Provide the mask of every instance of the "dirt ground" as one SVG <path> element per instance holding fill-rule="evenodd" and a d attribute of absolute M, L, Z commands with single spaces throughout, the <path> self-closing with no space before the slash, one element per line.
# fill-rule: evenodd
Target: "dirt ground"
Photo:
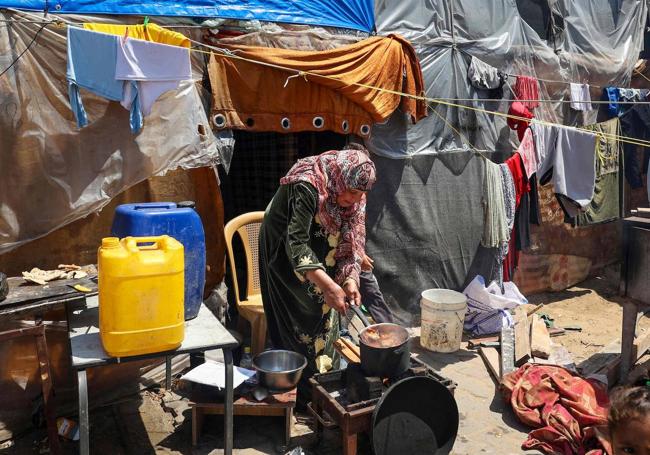
<path fill-rule="evenodd" d="M 216 416 L 207 417 L 198 447 L 191 446 L 191 411 L 187 405 L 188 391 L 184 386 L 172 393 L 162 390 L 148 390 L 111 405 L 91 410 L 91 452 L 116 454 L 173 454 L 214 455 L 223 453 L 222 420 Z M 450 354 L 431 353 L 419 347 L 418 332 L 416 328 L 412 342 L 412 353 L 458 384 L 455 394 L 461 418 L 458 436 L 452 453 L 457 455 L 492 454 L 504 455 L 522 453 L 520 448 L 529 430 L 517 421 L 508 405 L 503 402 L 480 357 L 464 343 L 460 351 Z M 545 304 L 538 312 L 550 316 L 557 327 L 579 325 L 583 331 L 570 331 L 552 340 L 567 348 L 576 364 L 592 356 L 614 341 L 620 340 L 622 311 L 617 293 L 618 273 L 617 268 L 609 268 L 599 275 L 562 292 L 548 293 L 531 296 L 529 300 L 532 305 Z M 283 418 L 261 417 L 235 417 L 235 454 L 265 454 L 288 453 L 282 445 Z M 323 440 L 317 441 L 309 426 L 310 419 L 299 415 L 294 421 L 291 448 L 301 446 L 307 454 L 327 455 L 340 453 L 339 433 L 334 430 L 325 432 Z M 47 453 L 44 430 L 35 430 L 15 440 L 0 444 L 0 453 L 17 454 Z M 637 334 L 641 335 L 650 329 L 650 318 L 645 316 L 640 319 Z M 359 443 L 359 454 L 371 453 L 369 438 L 362 436 Z M 64 441 L 65 454 L 78 453 L 78 442 Z"/>

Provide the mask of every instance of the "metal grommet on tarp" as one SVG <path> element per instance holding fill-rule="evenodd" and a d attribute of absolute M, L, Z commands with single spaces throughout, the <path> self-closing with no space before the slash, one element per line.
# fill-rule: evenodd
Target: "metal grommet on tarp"
<path fill-rule="evenodd" d="M 323 127 L 324 125 L 324 121 L 323 117 L 317 116 L 318 117 L 314 117 L 312 123 L 314 127 L 319 129 Z"/>
<path fill-rule="evenodd" d="M 363 136 L 368 136 L 370 133 L 370 126 L 366 124 L 362 124 L 360 128 L 360 134 Z"/>
<path fill-rule="evenodd" d="M 291 122 L 289 118 L 285 117 L 281 119 L 281 127 L 286 130 L 290 129 L 291 127 Z"/>
<path fill-rule="evenodd" d="M 226 117 L 222 114 L 215 114 L 213 117 L 213 123 L 216 128 L 224 128 L 226 125 Z"/>
<path fill-rule="evenodd" d="M 341 125 L 342 131 L 346 132 L 347 133 L 349 129 L 349 124 L 347 120 L 343 120 Z"/>

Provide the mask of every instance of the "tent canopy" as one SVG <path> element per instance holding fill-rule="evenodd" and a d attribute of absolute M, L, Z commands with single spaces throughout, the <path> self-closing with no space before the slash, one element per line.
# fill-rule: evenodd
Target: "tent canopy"
<path fill-rule="evenodd" d="M 370 32 L 374 31 L 374 9 L 372 0 L 316 0 L 302 1 L 280 0 L 186 0 L 166 1 L 106 0 L 95 1 L 83 0 L 55 0 L 54 2 L 45 0 L 5 0 L 0 3 L 0 8 L 11 8 L 38 11 L 48 10 L 57 13 L 134 15 L 200 17 L 214 17 L 241 20 L 256 20 L 309 25 L 338 27 Z"/>

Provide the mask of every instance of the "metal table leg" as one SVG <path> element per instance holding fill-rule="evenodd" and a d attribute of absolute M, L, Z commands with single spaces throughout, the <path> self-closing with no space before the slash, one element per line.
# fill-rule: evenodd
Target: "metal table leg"
<path fill-rule="evenodd" d="M 165 357 L 165 361 L 166 375 L 165 373 L 166 382 L 165 386 L 167 390 L 171 390 L 172 382 L 172 356 L 167 356 Z"/>
<path fill-rule="evenodd" d="M 231 455 L 233 448 L 233 359 L 231 349 L 223 349 L 224 360 L 226 372 L 225 385 L 226 391 L 224 411 L 224 451 L 225 455 Z"/>
<path fill-rule="evenodd" d="M 80 455 L 89 455 L 89 424 L 87 379 L 86 370 L 79 370 L 77 373 L 78 381 L 79 403 L 80 436 Z"/>

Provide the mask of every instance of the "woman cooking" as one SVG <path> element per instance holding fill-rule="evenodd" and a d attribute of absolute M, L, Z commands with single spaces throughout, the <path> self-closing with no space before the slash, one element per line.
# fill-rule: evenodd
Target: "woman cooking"
<path fill-rule="evenodd" d="M 365 195 L 375 182 L 375 168 L 365 149 L 357 144 L 350 144 L 345 150 L 326 152 L 320 155 L 299 160 L 281 181 L 281 185 L 267 208 L 260 233 L 260 268 L 261 290 L 270 338 L 274 347 L 299 352 L 307 357 L 308 365 L 302 375 L 305 380 L 317 371 L 317 358 L 321 364 L 328 340 L 327 334 L 334 328 L 335 320 L 332 308 L 344 315 L 349 303 L 360 305 L 359 282 L 360 266 L 365 246 Z M 300 387 L 302 395 L 308 391 Z"/>

